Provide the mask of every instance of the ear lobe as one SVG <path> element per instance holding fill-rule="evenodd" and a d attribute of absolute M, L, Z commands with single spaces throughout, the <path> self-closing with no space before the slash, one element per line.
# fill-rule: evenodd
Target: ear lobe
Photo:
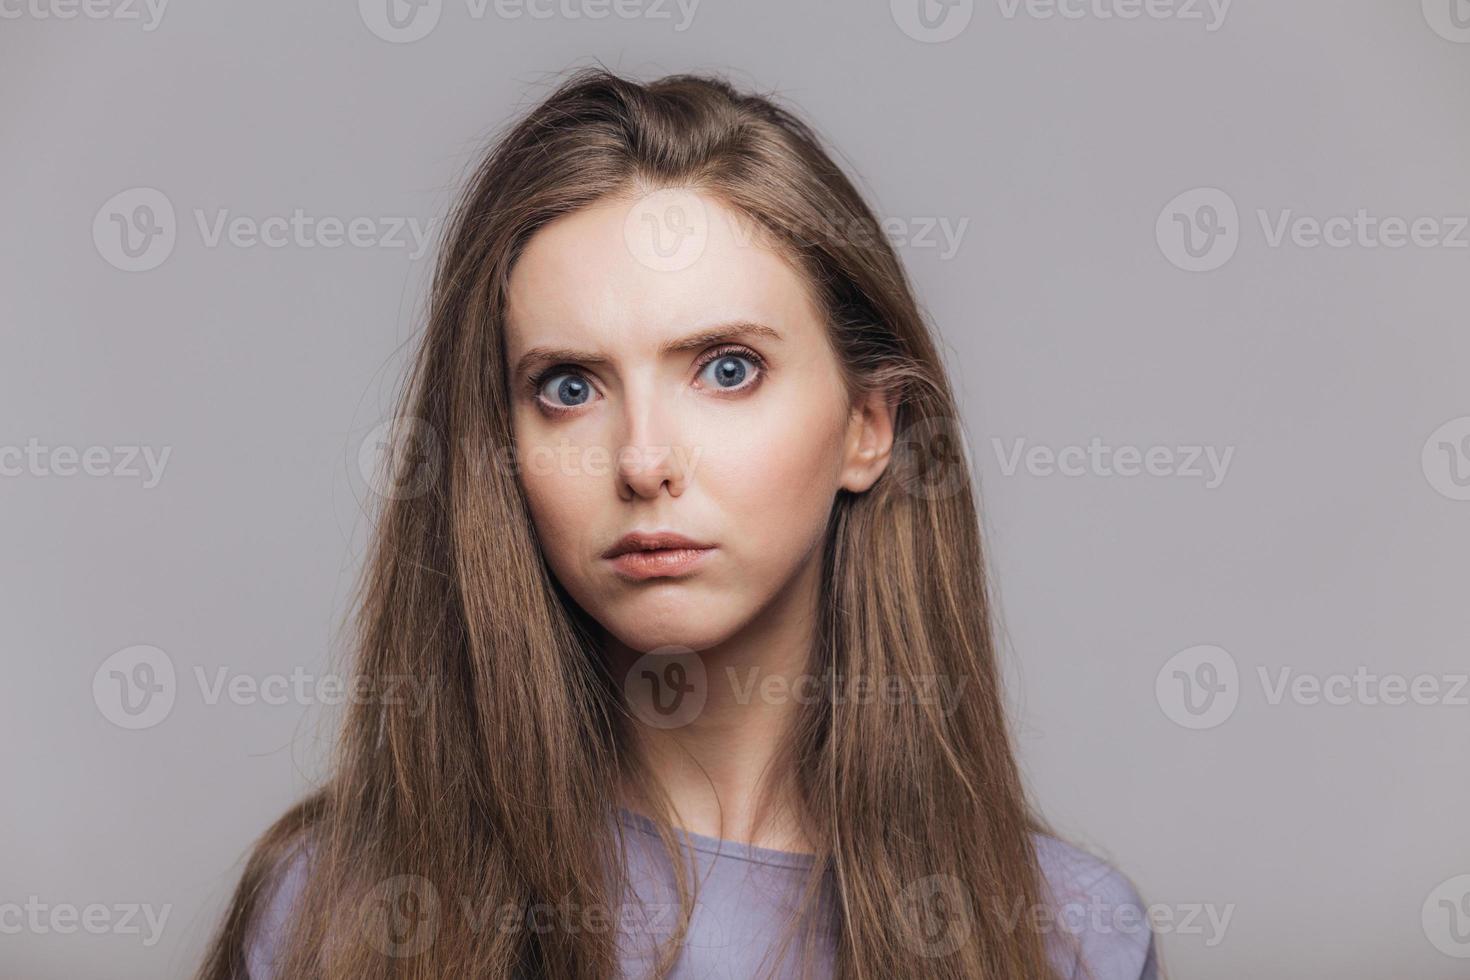
<path fill-rule="evenodd" d="M 866 393 L 853 407 L 849 422 L 846 454 L 841 483 L 842 488 L 855 493 L 865 492 L 876 482 L 886 468 L 891 457 L 894 438 L 897 406 L 895 397 L 881 389 Z"/>

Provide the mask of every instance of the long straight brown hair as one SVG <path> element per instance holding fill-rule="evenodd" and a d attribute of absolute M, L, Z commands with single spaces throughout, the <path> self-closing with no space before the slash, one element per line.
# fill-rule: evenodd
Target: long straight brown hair
<path fill-rule="evenodd" d="M 819 296 L 850 393 L 882 388 L 896 401 L 897 446 L 891 466 L 867 493 L 839 492 L 829 522 L 812 676 L 901 680 L 909 691 L 940 678 L 961 696 L 943 707 L 926 698 L 813 698 L 802 709 L 781 764 L 802 809 L 797 816 L 816 853 L 804 908 L 826 908 L 815 934 L 830 937 L 838 976 L 860 978 L 1051 977 L 1043 931 L 1033 923 L 1046 894 L 1031 834 L 1046 830 L 1027 803 L 1003 709 L 976 508 L 951 389 L 904 272 L 874 215 L 808 126 L 768 97 L 741 93 L 720 78 L 679 74 L 643 85 L 599 69 L 580 69 L 500 137 L 476 170 L 445 229 L 424 337 L 396 416 L 437 442 L 443 453 L 403 454 L 394 478 L 413 492 L 385 493 L 364 575 L 351 647 L 368 690 L 385 690 L 390 678 L 415 677 L 426 699 L 356 699 L 348 712 L 332 777 L 259 840 L 199 975 L 204 980 L 239 979 L 256 921 L 289 856 L 307 848 L 311 872 L 280 938 L 279 978 L 508 977 L 603 980 L 619 974 L 616 930 L 504 928 L 535 905 L 617 910 L 625 888 L 617 803 L 628 778 L 655 787 L 658 779 L 640 768 L 618 682 L 598 648 L 599 629 L 561 589 L 544 563 L 520 485 L 509 467 L 483 465 L 496 449 L 513 449 L 504 343 L 505 290 L 512 265 L 530 237 L 547 222 L 602 200 L 679 187 L 710 195 L 744 217 L 795 264 Z M 677 874 L 681 915 L 659 963 L 662 972 L 677 958 L 694 892 L 665 808 L 654 818 Z M 404 915 L 431 925 L 427 942 L 403 932 Z"/>

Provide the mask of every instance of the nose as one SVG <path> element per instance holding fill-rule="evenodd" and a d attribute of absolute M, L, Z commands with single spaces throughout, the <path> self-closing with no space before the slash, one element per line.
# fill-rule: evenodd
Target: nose
<path fill-rule="evenodd" d="M 622 412 L 622 429 L 627 438 L 618 446 L 616 472 L 620 496 L 626 501 L 638 497 L 653 498 L 666 489 L 671 497 L 678 497 L 683 491 L 689 476 L 680 464 L 684 454 L 678 444 L 678 406 L 672 403 L 665 392 L 656 391 L 652 385 L 643 385 L 636 391 L 629 388 Z"/>

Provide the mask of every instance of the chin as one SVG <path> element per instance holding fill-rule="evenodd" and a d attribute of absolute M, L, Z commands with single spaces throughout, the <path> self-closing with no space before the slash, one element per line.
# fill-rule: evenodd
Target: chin
<path fill-rule="evenodd" d="M 738 624 L 723 617 L 712 617 L 705 603 L 662 603 L 663 609 L 654 609 L 651 604 L 634 601 L 601 620 L 608 632 L 628 648 L 641 654 L 665 648 L 673 654 L 689 651 L 700 652 L 722 643 L 736 632 Z"/>

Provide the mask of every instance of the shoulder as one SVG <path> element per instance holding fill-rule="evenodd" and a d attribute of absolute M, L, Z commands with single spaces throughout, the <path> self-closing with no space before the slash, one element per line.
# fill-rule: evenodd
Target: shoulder
<path fill-rule="evenodd" d="M 1043 924 L 1055 935 L 1054 958 L 1064 977 L 1097 980 L 1156 980 L 1157 970 L 1154 937 L 1144 904 L 1133 884 L 1118 869 L 1092 854 L 1049 835 L 1035 834 L 1033 838 L 1052 909 Z"/>
<path fill-rule="evenodd" d="M 271 880 L 267 882 L 245 943 L 245 955 L 248 980 L 275 980 L 275 960 L 293 924 L 298 900 L 307 880 L 311 858 L 311 847 L 302 843 L 297 845 L 281 863 Z"/>

